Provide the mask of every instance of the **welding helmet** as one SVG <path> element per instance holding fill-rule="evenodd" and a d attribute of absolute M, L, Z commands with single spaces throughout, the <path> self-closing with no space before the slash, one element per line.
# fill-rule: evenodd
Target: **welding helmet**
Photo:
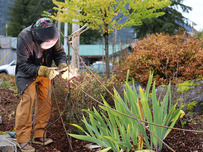
<path fill-rule="evenodd" d="M 38 19 L 34 24 L 33 22 L 32 29 L 32 33 L 36 42 L 40 45 L 41 48 L 45 50 L 50 48 L 54 46 L 58 40 L 58 34 L 57 29 L 54 23 L 48 18 L 42 18 Z"/>

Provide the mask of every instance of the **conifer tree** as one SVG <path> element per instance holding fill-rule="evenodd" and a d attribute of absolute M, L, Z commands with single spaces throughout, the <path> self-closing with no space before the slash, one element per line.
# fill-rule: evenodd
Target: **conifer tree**
<path fill-rule="evenodd" d="M 192 10 L 192 8 L 183 4 L 183 1 L 185 0 L 169 0 L 171 1 L 171 5 L 156 11 L 160 12 L 164 12 L 166 13 L 162 16 L 157 17 L 159 18 L 154 18 L 146 19 L 142 20 L 142 25 L 134 27 L 136 32 L 136 38 L 140 38 L 144 37 L 148 34 L 157 33 L 167 33 L 171 35 L 172 35 L 178 32 L 180 28 L 184 29 L 185 31 L 185 26 L 183 26 L 188 24 L 188 19 L 184 17 L 180 11 L 181 10 L 188 13 Z"/>
<path fill-rule="evenodd" d="M 48 12 L 54 6 L 51 0 L 13 0 L 13 3 L 9 8 L 10 11 L 8 12 L 9 16 L 7 32 L 9 36 L 17 37 L 20 32 L 26 27 L 30 25 L 36 20 L 42 16 L 43 11 L 47 10 Z"/>

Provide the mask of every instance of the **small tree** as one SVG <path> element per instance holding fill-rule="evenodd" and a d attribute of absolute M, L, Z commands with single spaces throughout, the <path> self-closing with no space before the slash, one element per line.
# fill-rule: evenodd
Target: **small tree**
<path fill-rule="evenodd" d="M 65 22 L 74 23 L 82 25 L 85 23 L 88 23 L 88 26 L 93 29 L 100 29 L 105 40 L 105 56 L 107 76 L 109 77 L 110 75 L 109 61 L 108 40 L 109 34 L 116 29 L 118 30 L 122 28 L 132 26 L 132 25 L 137 26 L 142 24 L 141 20 L 147 18 L 157 17 L 165 14 L 162 12 L 157 12 L 156 10 L 160 9 L 169 5 L 170 5 L 170 0 L 132 0 L 102 0 L 74 0 L 68 1 L 70 0 L 65 0 L 65 2 L 60 2 L 53 0 L 53 3 L 59 7 L 54 7 L 58 12 L 52 15 L 49 12 L 48 15 L 52 18 L 61 22 Z"/>

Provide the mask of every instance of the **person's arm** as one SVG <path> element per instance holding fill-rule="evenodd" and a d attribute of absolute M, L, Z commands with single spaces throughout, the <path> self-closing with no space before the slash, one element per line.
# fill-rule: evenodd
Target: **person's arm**
<path fill-rule="evenodd" d="M 32 63 L 31 62 L 30 58 L 31 54 L 31 51 L 28 49 L 30 49 L 28 45 L 25 40 L 21 37 L 18 37 L 17 42 L 17 51 L 16 49 L 17 58 L 18 70 L 19 70 L 26 74 L 27 75 L 33 76 L 37 76 L 38 74 L 39 66 Z"/>

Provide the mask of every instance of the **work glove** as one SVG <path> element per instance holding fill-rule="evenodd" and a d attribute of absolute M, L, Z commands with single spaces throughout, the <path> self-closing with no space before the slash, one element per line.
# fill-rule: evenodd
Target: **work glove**
<path fill-rule="evenodd" d="M 46 66 L 40 66 L 39 71 L 38 69 L 38 74 L 39 76 L 48 77 L 51 81 L 56 75 L 60 74 L 53 68 L 50 68 Z"/>
<path fill-rule="evenodd" d="M 76 68 L 72 68 L 74 67 L 69 66 L 66 70 L 61 73 L 61 76 L 63 79 L 70 80 L 79 76 L 78 71 L 78 69 Z M 68 66 L 64 64 L 63 63 L 63 67 L 60 68 L 66 67 Z"/>
<path fill-rule="evenodd" d="M 68 68 L 62 72 L 61 75 L 63 79 L 67 79 L 65 78 L 68 74 Z M 66 63 L 60 63 L 58 67 L 60 69 L 68 66 Z"/>
<path fill-rule="evenodd" d="M 58 67 L 59 69 L 65 67 L 69 66 L 65 63 L 60 63 Z"/>

